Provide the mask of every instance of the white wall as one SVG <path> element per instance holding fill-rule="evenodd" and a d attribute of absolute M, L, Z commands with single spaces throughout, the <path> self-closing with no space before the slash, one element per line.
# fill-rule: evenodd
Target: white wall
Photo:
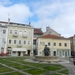
<path fill-rule="evenodd" d="M 7 35 L 7 28 L 2 26 L 0 26 L 0 52 L 1 54 L 1 50 L 2 46 L 4 49 L 4 53 L 6 53 L 6 47 L 7 37 L 6 39 Z M 4 34 L 3 35 L 3 30 L 6 30 L 6 33 Z M 3 39 L 4 39 L 4 40 L 3 41 Z"/>

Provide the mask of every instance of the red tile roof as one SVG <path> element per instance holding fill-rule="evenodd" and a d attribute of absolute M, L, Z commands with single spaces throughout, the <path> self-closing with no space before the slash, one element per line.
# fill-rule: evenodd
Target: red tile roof
<path fill-rule="evenodd" d="M 42 28 L 34 28 L 34 34 L 42 35 L 43 33 L 41 29 Z"/>
<path fill-rule="evenodd" d="M 46 35 L 44 35 L 40 37 L 37 38 L 48 38 L 59 39 L 68 39 L 61 36 L 60 36 L 49 34 Z"/>
<path fill-rule="evenodd" d="M 69 39 L 73 39 L 75 36 L 75 35 L 70 37 L 69 38 Z"/>

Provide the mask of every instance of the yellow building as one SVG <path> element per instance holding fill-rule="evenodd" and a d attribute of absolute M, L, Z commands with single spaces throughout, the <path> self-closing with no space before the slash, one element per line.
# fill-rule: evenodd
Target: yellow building
<path fill-rule="evenodd" d="M 29 25 L 16 23 L 12 23 L 10 22 L 8 26 L 8 31 L 7 44 L 7 51 L 9 55 L 15 56 L 19 56 L 32 55 L 33 53 L 33 27 Z"/>
<path fill-rule="evenodd" d="M 42 36 L 37 38 L 37 47 L 38 55 L 42 56 L 43 55 L 44 55 L 43 51 L 46 44 L 50 49 L 50 56 L 54 56 L 63 57 L 69 57 L 71 53 L 70 50 L 70 40 L 63 37 L 49 34 L 45 35 Z"/>

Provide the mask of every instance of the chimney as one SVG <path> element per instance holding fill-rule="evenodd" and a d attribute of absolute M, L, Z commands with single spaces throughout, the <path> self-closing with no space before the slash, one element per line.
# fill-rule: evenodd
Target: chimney
<path fill-rule="evenodd" d="M 10 23 L 10 18 L 8 18 L 8 26 Z"/>
<path fill-rule="evenodd" d="M 46 31 L 47 33 L 50 29 L 50 27 L 46 27 Z"/>

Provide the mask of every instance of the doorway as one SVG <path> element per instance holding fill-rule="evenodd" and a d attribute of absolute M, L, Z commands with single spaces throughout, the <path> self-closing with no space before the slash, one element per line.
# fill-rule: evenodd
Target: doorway
<path fill-rule="evenodd" d="M 21 56 L 21 52 L 19 50 L 18 55 L 19 56 Z"/>
<path fill-rule="evenodd" d="M 56 51 L 54 51 L 54 56 L 56 56 Z"/>
<path fill-rule="evenodd" d="M 28 50 L 28 55 L 30 55 L 30 50 Z"/>
<path fill-rule="evenodd" d="M 65 51 L 65 57 L 67 57 L 67 51 Z"/>
<path fill-rule="evenodd" d="M 2 52 L 4 52 L 4 48 L 2 46 L 1 51 Z"/>

